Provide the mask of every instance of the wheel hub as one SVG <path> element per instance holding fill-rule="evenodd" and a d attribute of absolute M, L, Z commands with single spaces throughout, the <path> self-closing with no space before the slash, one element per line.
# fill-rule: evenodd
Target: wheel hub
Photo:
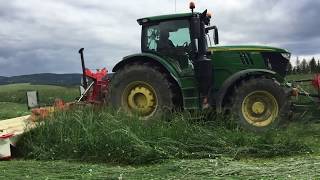
<path fill-rule="evenodd" d="M 127 107 L 130 112 L 135 112 L 141 114 L 139 115 L 147 116 L 151 114 L 155 111 L 157 103 L 157 100 L 154 89 L 151 86 L 144 82 L 135 82 L 127 87 L 123 96 L 123 100 Z"/>
<path fill-rule="evenodd" d="M 264 127 L 269 125 L 273 123 L 277 117 L 279 113 L 279 106 L 277 101 L 273 95 L 266 91 L 254 91 L 245 97 L 242 104 L 242 112 L 243 116 L 248 123 L 255 126 L 260 127 Z"/>
<path fill-rule="evenodd" d="M 265 111 L 265 106 L 263 102 L 254 102 L 252 106 L 252 111 L 256 114 L 260 115 L 261 114 Z"/>

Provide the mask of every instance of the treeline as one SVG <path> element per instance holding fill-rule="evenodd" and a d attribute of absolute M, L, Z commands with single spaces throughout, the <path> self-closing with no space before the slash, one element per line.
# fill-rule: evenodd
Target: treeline
<path fill-rule="evenodd" d="M 290 62 L 288 72 L 290 74 L 299 74 L 316 73 L 320 73 L 320 59 L 316 60 L 314 57 L 309 60 L 304 59 L 302 60 L 298 59 L 300 58 L 298 56 L 295 62 L 295 66 L 293 66 Z"/>

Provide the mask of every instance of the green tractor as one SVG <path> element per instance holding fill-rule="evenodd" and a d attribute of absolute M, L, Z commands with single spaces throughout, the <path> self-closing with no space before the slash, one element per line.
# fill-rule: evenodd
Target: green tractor
<path fill-rule="evenodd" d="M 149 17 L 136 20 L 142 26 L 141 45 L 141 53 L 124 57 L 113 69 L 114 74 L 110 86 L 110 102 L 114 107 L 122 109 L 130 113 L 137 113 L 145 120 L 170 110 L 176 109 L 187 110 L 198 110 L 210 108 L 219 113 L 230 112 L 235 115 L 244 128 L 256 131 L 265 130 L 277 126 L 282 118 L 286 116 L 290 105 L 289 100 L 291 92 L 284 87 L 285 78 L 291 54 L 286 50 L 272 47 L 260 46 L 217 46 L 210 47 L 211 41 L 210 32 L 214 32 L 212 40 L 216 46 L 219 43 L 217 26 L 210 26 L 211 15 L 206 11 L 202 13 L 194 12 L 194 4 L 190 3 L 191 13 L 177 14 Z"/>

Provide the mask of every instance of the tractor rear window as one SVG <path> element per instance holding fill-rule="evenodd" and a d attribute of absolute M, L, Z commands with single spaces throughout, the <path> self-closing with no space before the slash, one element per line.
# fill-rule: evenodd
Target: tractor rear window
<path fill-rule="evenodd" d="M 151 51 L 158 52 L 167 51 L 171 49 L 187 46 L 189 46 L 191 42 L 190 34 L 189 29 L 189 22 L 186 20 L 175 20 L 171 21 L 168 21 L 159 23 L 159 24 L 147 26 L 143 28 L 143 38 L 142 45 L 143 51 Z"/>

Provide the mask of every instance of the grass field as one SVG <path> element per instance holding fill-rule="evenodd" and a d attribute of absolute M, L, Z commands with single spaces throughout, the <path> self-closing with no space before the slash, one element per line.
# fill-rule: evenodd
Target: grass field
<path fill-rule="evenodd" d="M 26 104 L 22 104 L 10 102 L 0 102 L 0 120 L 5 119 L 7 119 L 21 116 L 28 115 L 30 113 L 28 109 Z"/>
<path fill-rule="evenodd" d="M 16 160 L 8 162 L 0 162 L 0 178 L 3 179 L 116 179 L 148 179 L 227 179 L 312 179 L 316 179 L 320 178 L 320 156 L 294 156 L 293 157 L 266 159 L 253 159 L 237 160 L 226 158 L 187 160 L 169 160 L 163 163 L 143 166 L 120 166 L 116 165 L 65 161 L 45 161 L 23 160 Z"/>
<path fill-rule="evenodd" d="M 79 92 L 77 88 L 75 87 L 64 87 L 48 85 L 42 85 L 20 84 L 11 84 L 9 85 L 1 85 L 0 88 L 0 102 L 11 102 L 15 103 L 26 104 L 27 103 L 26 96 L 26 91 L 31 91 L 35 90 L 39 92 L 39 100 L 42 106 L 43 105 L 51 105 L 57 97 L 66 101 L 73 101 L 78 95 L 79 97 Z"/>
<path fill-rule="evenodd" d="M 48 85 L 42 85 L 20 84 L 12 84 L 8 85 L 0 85 L 0 120 L 3 119 L 11 118 L 20 116 L 25 115 L 29 113 L 29 111 L 27 107 L 26 92 L 36 90 L 39 94 L 39 103 L 43 106 L 53 105 L 52 104 L 56 98 L 62 99 L 67 102 L 72 101 L 79 95 L 79 90 L 75 87 L 63 87 Z"/>
<path fill-rule="evenodd" d="M 171 123 L 167 122 L 162 122 L 144 126 L 130 118 L 115 114 L 107 110 L 102 113 L 95 114 L 95 110 L 85 109 L 68 113 L 61 113 L 56 115 L 51 122 L 34 130 L 22 137 L 23 141 L 20 145 L 24 150 L 18 150 L 19 158 L 11 161 L 0 162 L 0 179 L 137 179 L 210 179 L 214 177 L 221 178 L 282 179 L 292 178 L 297 179 L 315 179 L 320 178 L 320 132 L 319 113 L 309 109 L 296 113 L 295 122 L 280 130 L 257 135 L 253 133 L 243 132 L 222 123 L 220 118 L 208 124 L 190 123 L 182 120 L 188 119 L 183 115 L 176 115 L 171 118 L 177 119 Z M 25 84 L 14 85 L 0 86 L 0 119 L 4 119 L 27 114 L 28 112 L 25 103 L 25 90 L 39 90 L 41 104 L 49 104 L 53 102 L 55 96 L 65 100 L 72 100 L 79 94 L 76 87 L 36 86 Z M 137 159 L 144 160 L 137 163 Z"/>

